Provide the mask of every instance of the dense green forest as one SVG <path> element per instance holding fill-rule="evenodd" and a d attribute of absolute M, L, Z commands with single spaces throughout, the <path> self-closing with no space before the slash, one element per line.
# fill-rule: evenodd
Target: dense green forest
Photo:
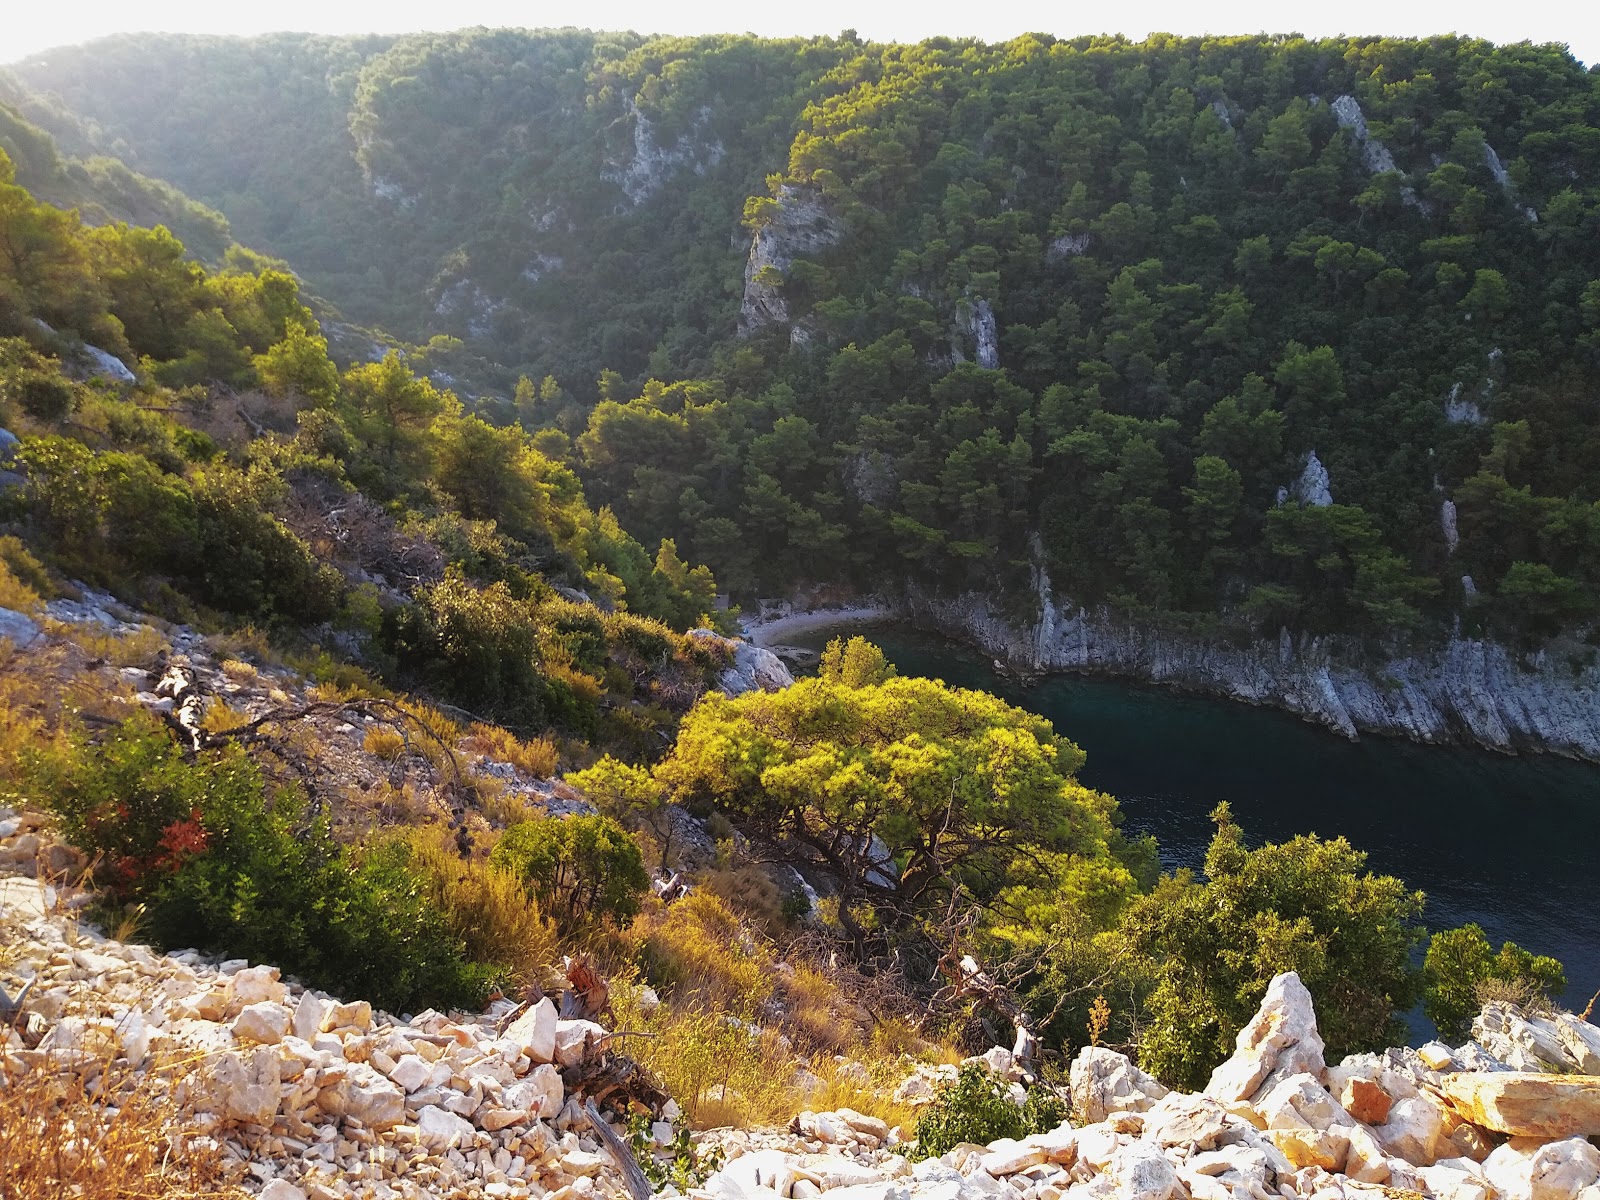
<path fill-rule="evenodd" d="M 430 345 L 426 367 L 457 376 L 492 423 L 520 421 L 647 545 L 668 537 L 742 597 L 819 581 L 997 591 L 1026 616 L 1040 565 L 1063 596 L 1198 628 L 1436 634 L 1452 626 L 1531 643 L 1587 626 L 1600 593 L 1600 431 L 1594 402 L 1600 319 L 1600 81 L 1561 49 L 1458 39 L 1305 41 L 1299 37 L 864 44 L 852 34 L 802 41 L 482 30 L 391 39 L 129 37 L 34 58 L 15 71 L 35 121 L 172 183 L 223 212 L 242 241 L 283 258 L 354 319 Z"/>
<path fill-rule="evenodd" d="M 794 1057 L 834 1071 L 846 1051 L 903 1074 L 905 1052 L 992 1043 L 980 1001 L 938 999 L 939 964 L 969 950 L 1003 967 L 1052 1050 L 1108 1038 L 1172 1082 L 1197 1085 L 1224 1056 L 1275 973 L 1301 973 L 1334 1053 L 1384 1047 L 1419 998 L 1442 1029 L 1459 1032 L 1485 994 L 1542 1003 L 1566 986 L 1561 964 L 1465 927 L 1435 934 L 1421 963 L 1423 899 L 1342 840 L 1308 835 L 1252 849 L 1223 804 L 1203 874 L 1161 875 L 1154 839 L 1126 835 L 1116 800 L 1080 782 L 1085 753 L 1044 719 L 985 693 L 901 676 L 862 638 L 827 648 L 817 677 L 770 692 L 722 693 L 734 646 L 695 627 L 726 622 L 711 574 L 663 538 L 652 557 L 556 456 L 565 435 L 490 424 L 393 353 L 339 370 L 294 277 L 237 248 L 208 270 L 167 229 L 85 221 L 30 194 L 0 151 L 0 537 L 0 802 L 45 811 L 95 863 L 100 918 L 166 947 L 193 946 L 273 963 L 312 982 L 393 1007 L 480 1006 L 492 992 L 541 981 L 563 951 L 603 954 L 619 980 L 658 988 L 666 999 L 646 1013 L 649 1062 L 690 1105 L 733 1081 L 769 1119 L 789 1119 Z M 226 683 L 188 726 L 134 690 L 170 669 L 193 670 L 200 646 Z M 45 600 L 82 600 L 88 584 L 140 609 L 139 624 L 56 619 Z M 670 905 L 649 894 L 648 861 L 695 872 L 695 894 Z M 802 868 L 829 894 L 814 897 L 780 885 Z M 651 386 L 646 401 L 671 415 L 676 389 Z M 563 818 L 548 796 L 597 810 Z M 748 1035 L 754 1019 L 785 1030 L 781 1038 Z"/>

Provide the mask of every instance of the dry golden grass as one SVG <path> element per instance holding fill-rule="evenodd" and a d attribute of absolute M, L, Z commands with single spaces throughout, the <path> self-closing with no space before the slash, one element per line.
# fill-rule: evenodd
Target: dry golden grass
<path fill-rule="evenodd" d="M 202 728 L 211 733 L 225 733 L 248 725 L 251 719 L 247 713 L 234 709 L 218 696 L 211 701 L 201 722 Z"/>
<path fill-rule="evenodd" d="M 552 738 L 544 737 L 524 741 L 501 727 L 474 722 L 463 745 L 466 749 L 512 765 L 525 774 L 541 779 L 553 777 L 559 765 L 559 752 Z"/>
<path fill-rule="evenodd" d="M 375 726 L 368 729 L 363 740 L 363 750 L 387 763 L 394 763 L 407 750 L 407 741 L 402 733 L 388 726 Z"/>
<path fill-rule="evenodd" d="M 32 615 L 36 615 L 42 611 L 43 602 L 39 593 L 16 575 L 4 561 L 0 558 L 0 607 Z"/>
<path fill-rule="evenodd" d="M 117 667 L 136 667 L 150 671 L 157 665 L 160 655 L 170 648 L 167 639 L 156 630 L 148 626 L 140 626 L 128 633 L 117 633 L 87 624 L 46 621 L 46 627 L 52 634 L 74 642 L 90 659 L 102 659 Z"/>
<path fill-rule="evenodd" d="M 242 684 L 253 683 L 259 676 L 259 672 L 253 664 L 243 660 L 230 658 L 221 661 L 221 670 L 229 679 Z"/>
<path fill-rule="evenodd" d="M 41 1068 L 8 1070 L 0 1059 L 0 1195 L 12 1200 L 239 1200 L 245 1192 L 229 1180 L 222 1157 L 212 1142 L 185 1137 L 180 1115 L 159 1083 L 144 1082 L 121 1089 L 115 1070 L 104 1070 L 90 1078 L 78 1073 L 60 1074 Z"/>
<path fill-rule="evenodd" d="M 240 660 L 249 659 L 259 663 L 269 663 L 277 660 L 274 651 L 266 634 L 252 625 L 245 625 L 229 631 L 210 635 L 206 639 L 207 648 L 220 660 Z"/>
<path fill-rule="evenodd" d="M 449 833 L 438 827 L 416 830 L 407 835 L 412 865 L 425 880 L 432 903 L 445 913 L 452 933 L 464 941 L 469 957 L 477 961 L 501 964 L 510 970 L 513 984 L 520 988 L 535 982 L 558 960 L 560 949 L 556 933 L 518 878 L 479 859 L 462 859 Z"/>

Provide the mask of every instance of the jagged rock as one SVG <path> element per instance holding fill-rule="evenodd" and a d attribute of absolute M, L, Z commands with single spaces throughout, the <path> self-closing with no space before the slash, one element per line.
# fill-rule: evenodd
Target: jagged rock
<path fill-rule="evenodd" d="M 518 1046 L 534 1063 L 549 1063 L 555 1058 L 556 1040 L 557 1010 L 549 998 L 545 997 L 533 1005 L 506 1029 L 502 1036 Z"/>
<path fill-rule="evenodd" d="M 246 1006 L 235 1019 L 231 1028 L 236 1038 L 245 1041 L 267 1044 L 275 1044 L 281 1041 L 289 1031 L 291 1022 L 290 1012 L 280 1004 L 269 1002 L 260 1002 Z"/>
<path fill-rule="evenodd" d="M 365 1032 L 371 1029 L 373 1015 L 370 1003 L 365 1000 L 348 1003 L 333 1003 L 324 1011 L 321 1023 L 321 1031 L 325 1033 L 348 1028 Z"/>
<path fill-rule="evenodd" d="M 1354 1119 L 1310 1073 L 1300 1073 L 1283 1080 L 1255 1100 L 1254 1106 L 1265 1120 L 1269 1130 L 1307 1127 L 1317 1130 L 1326 1130 L 1335 1125 L 1350 1125 Z"/>
<path fill-rule="evenodd" d="M 554 1066 L 547 1063 L 538 1066 L 526 1077 L 504 1091 L 503 1096 L 508 1105 L 530 1112 L 533 1116 L 545 1119 L 553 1118 L 560 1112 L 565 1100 L 564 1086 L 559 1073 Z"/>
<path fill-rule="evenodd" d="M 275 1178 L 267 1182 L 262 1188 L 259 1194 L 259 1200 L 307 1200 L 307 1195 L 304 1190 L 281 1178 Z"/>
<path fill-rule="evenodd" d="M 1482 1164 L 1482 1173 L 1505 1198 L 1519 1200 L 1568 1200 L 1600 1179 L 1600 1152 L 1581 1137 L 1569 1137 L 1555 1141 L 1532 1141 L 1518 1137 L 1496 1149 Z"/>
<path fill-rule="evenodd" d="M 608 1041 L 610 1035 L 603 1027 L 592 1021 L 582 1020 L 558 1020 L 555 1027 L 554 1061 L 562 1067 L 571 1067 L 579 1065 L 591 1050 L 601 1047 Z"/>
<path fill-rule="evenodd" d="M 1084 1047 L 1071 1065 L 1069 1076 L 1073 1106 L 1080 1120 L 1086 1124 L 1097 1124 L 1115 1112 L 1144 1112 L 1169 1091 L 1153 1077 L 1132 1064 L 1126 1056 L 1102 1047 Z"/>
<path fill-rule="evenodd" d="M 1550 1020 L 1568 1062 L 1580 1072 L 1587 1075 L 1600 1075 L 1600 1028 L 1574 1014 L 1562 1012 L 1554 1015 Z"/>
<path fill-rule="evenodd" d="M 789 324 L 789 314 L 781 283 L 770 281 L 773 271 L 781 277 L 799 256 L 813 255 L 836 244 L 842 236 L 842 228 L 813 189 L 795 184 L 784 184 L 778 191 L 773 219 L 755 231 L 746 263 L 744 289 L 738 326 L 741 337 L 767 326 Z"/>
<path fill-rule="evenodd" d="M 7 608 L 0 608 L 0 639 L 8 640 L 17 646 L 27 645 L 40 636 L 43 628 L 30 615 Z"/>
<path fill-rule="evenodd" d="M 1391 1107 L 1388 1120 L 1371 1131 L 1387 1153 L 1417 1167 L 1429 1165 L 1441 1158 L 1454 1156 L 1457 1148 L 1449 1141 L 1450 1117 L 1444 1106 L 1430 1095 L 1421 1094 L 1397 1100 Z"/>
<path fill-rule="evenodd" d="M 280 974 L 278 968 L 271 966 L 244 967 L 229 977 L 225 992 L 228 1011 L 237 1013 L 247 1006 L 259 1003 L 283 1004 L 288 990 L 279 980 Z"/>
<path fill-rule="evenodd" d="M 1319 1079 L 1325 1074 L 1324 1044 L 1319 1034 L 1311 997 L 1296 973 L 1290 972 L 1273 977 L 1256 1016 L 1237 1034 L 1235 1054 L 1215 1070 L 1204 1092 L 1223 1102 L 1248 1101 L 1292 1075 L 1305 1073 Z"/>
<path fill-rule="evenodd" d="M 1275 1146 L 1289 1161 L 1296 1170 L 1314 1166 L 1330 1172 L 1343 1171 L 1350 1148 L 1349 1138 L 1342 1128 L 1319 1129 L 1304 1127 L 1280 1127 L 1270 1129 L 1268 1135 Z"/>
<path fill-rule="evenodd" d="M 412 1054 L 402 1056 L 388 1073 L 389 1079 L 408 1093 L 418 1092 L 429 1083 L 432 1073 L 432 1067 L 418 1055 Z"/>
<path fill-rule="evenodd" d="M 1310 450 L 1307 455 L 1301 474 L 1289 490 L 1289 496 L 1307 507 L 1327 507 L 1333 504 L 1329 474 L 1314 450 Z"/>
<path fill-rule="evenodd" d="M 731 697 L 755 690 L 772 691 L 793 685 L 793 675 L 780 658 L 770 650 L 742 639 L 726 638 L 711 630 L 702 628 L 690 631 L 689 636 L 698 640 L 717 644 L 725 648 L 732 658 L 731 665 L 720 675 L 718 688 Z"/>
<path fill-rule="evenodd" d="M 207 1102 L 214 1104 L 218 1115 L 224 1119 L 243 1123 L 270 1124 L 278 1109 L 280 1080 L 279 1060 L 275 1050 L 262 1046 L 247 1053 L 229 1052 L 222 1055 L 210 1066 Z"/>
<path fill-rule="evenodd" d="M 1181 1184 L 1175 1170 L 1163 1155 L 1153 1147 L 1143 1143 L 1135 1143 L 1120 1151 L 1114 1156 L 1108 1173 L 1118 1186 L 1118 1195 L 1127 1200 L 1168 1200 L 1181 1190 Z"/>
<path fill-rule="evenodd" d="M 351 1063 L 345 1068 L 342 1078 L 319 1094 L 318 1105 L 329 1115 L 358 1120 L 369 1129 L 384 1130 L 399 1124 L 405 1117 L 405 1099 L 401 1091 L 367 1064 Z"/>
<path fill-rule="evenodd" d="M 307 990 L 302 995 L 295 1008 L 293 1022 L 293 1029 L 295 1036 L 308 1043 L 313 1041 L 322 1029 L 322 1022 L 330 1002 L 324 1000 Z"/>
<path fill-rule="evenodd" d="M 1456 1073 L 1443 1077 L 1438 1088 L 1449 1105 L 1463 1119 L 1490 1131 L 1521 1137 L 1558 1138 L 1600 1136 L 1600 1078 L 1517 1072 L 1491 1072 L 1483 1073 Z"/>
<path fill-rule="evenodd" d="M 419 1111 L 417 1121 L 418 1137 L 423 1145 L 440 1152 L 471 1146 L 475 1139 L 475 1131 L 472 1124 L 456 1114 L 434 1105 L 427 1105 Z"/>

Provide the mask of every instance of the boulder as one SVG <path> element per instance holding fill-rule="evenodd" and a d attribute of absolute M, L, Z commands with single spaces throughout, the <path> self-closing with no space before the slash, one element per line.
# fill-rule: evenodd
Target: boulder
<path fill-rule="evenodd" d="M 549 1119 L 560 1112 L 565 1100 L 565 1094 L 563 1082 L 556 1068 L 549 1064 L 541 1064 L 526 1077 L 504 1090 L 503 1098 L 509 1106 L 528 1111 L 535 1117 Z"/>
<path fill-rule="evenodd" d="M 1351 1144 L 1343 1129 L 1337 1128 L 1327 1129 L 1278 1127 L 1269 1130 L 1269 1138 L 1296 1170 L 1314 1166 L 1332 1172 L 1343 1171 Z"/>
<path fill-rule="evenodd" d="M 603 1027 L 592 1021 L 584 1020 L 558 1020 L 556 1024 L 553 1053 L 555 1062 L 564 1068 L 578 1066 L 592 1049 L 603 1046 L 611 1036 Z"/>
<path fill-rule="evenodd" d="M 1494 1185 L 1483 1174 L 1478 1164 L 1469 1159 L 1455 1158 L 1442 1160 L 1430 1167 L 1420 1168 L 1418 1172 L 1430 1194 L 1438 1200 L 1494 1200 L 1498 1193 Z"/>
<path fill-rule="evenodd" d="M 1136 1142 L 1118 1151 L 1114 1156 L 1107 1172 L 1117 1186 L 1116 1195 L 1125 1200 L 1168 1200 L 1182 1191 L 1182 1186 L 1174 1168 L 1158 1150 L 1146 1143 Z"/>
<path fill-rule="evenodd" d="M 332 1002 L 324 1011 L 321 1023 L 321 1031 L 327 1033 L 346 1028 L 352 1028 L 365 1032 L 370 1030 L 372 1022 L 372 1007 L 368 1001 L 356 1001 L 349 1003 Z"/>
<path fill-rule="evenodd" d="M 1578 1071 L 1588 1075 L 1600 1075 L 1600 1028 L 1573 1014 L 1563 1012 L 1555 1015 L 1551 1021 L 1568 1060 Z"/>
<path fill-rule="evenodd" d="M 280 1178 L 275 1178 L 267 1182 L 262 1188 L 259 1194 L 259 1200 L 307 1200 L 306 1192 L 288 1181 Z"/>
<path fill-rule="evenodd" d="M 1472 1024 L 1473 1040 L 1495 1058 L 1519 1071 L 1537 1072 L 1553 1068 L 1562 1072 L 1576 1065 L 1569 1061 L 1566 1049 L 1553 1024 L 1542 1020 L 1532 1021 L 1525 1019 L 1515 1006 L 1500 1002 L 1487 1003 Z"/>
<path fill-rule="evenodd" d="M 317 1099 L 318 1106 L 328 1115 L 357 1120 L 370 1129 L 385 1130 L 399 1124 L 405 1117 L 405 1097 L 398 1088 L 367 1064 L 354 1063 L 343 1069 L 343 1076 L 321 1091 Z"/>
<path fill-rule="evenodd" d="M 37 621 L 27 614 L 7 608 L 0 608 L 0 639 L 10 640 L 14 646 L 25 646 L 40 636 L 42 628 Z"/>
<path fill-rule="evenodd" d="M 534 1063 L 550 1063 L 555 1059 L 557 1015 L 557 1010 L 548 998 L 543 998 L 523 1013 L 506 1029 L 502 1037 L 515 1043 Z"/>
<path fill-rule="evenodd" d="M 293 1027 L 295 1036 L 308 1043 L 314 1042 L 317 1036 L 322 1030 L 322 1020 L 330 1003 L 307 991 L 302 994 L 294 1012 Z"/>
<path fill-rule="evenodd" d="M 1389 1094 L 1376 1082 L 1359 1078 L 1349 1080 L 1344 1105 L 1351 1117 L 1365 1125 L 1382 1125 L 1387 1121 L 1393 1101 Z"/>
<path fill-rule="evenodd" d="M 1458 1156 L 1459 1150 L 1448 1138 L 1453 1123 L 1443 1105 L 1431 1096 L 1421 1094 L 1396 1101 L 1391 1107 L 1388 1120 L 1371 1131 L 1387 1153 L 1417 1167 L 1430 1165 L 1439 1159 Z"/>
<path fill-rule="evenodd" d="M 1256 1101 L 1254 1106 L 1265 1120 L 1268 1129 L 1307 1127 L 1324 1131 L 1334 1125 L 1349 1125 L 1354 1123 L 1352 1117 L 1310 1073 L 1300 1073 L 1284 1079 Z"/>
<path fill-rule="evenodd" d="M 1235 1054 L 1215 1070 L 1204 1092 L 1223 1102 L 1248 1101 L 1292 1075 L 1307 1073 L 1319 1080 L 1325 1075 L 1324 1044 L 1318 1032 L 1311 996 L 1295 972 L 1288 972 L 1272 978 L 1256 1016 L 1237 1034 Z"/>
<path fill-rule="evenodd" d="M 1146 1111 L 1169 1092 L 1153 1077 L 1132 1064 L 1126 1055 L 1101 1047 L 1084 1047 L 1070 1067 L 1070 1091 L 1074 1110 L 1082 1124 L 1097 1124 L 1113 1113 Z"/>
<path fill-rule="evenodd" d="M 1141 1138 L 1163 1149 L 1180 1148 L 1187 1152 L 1212 1150 L 1226 1140 L 1235 1140 L 1242 1123 L 1211 1097 L 1170 1093 L 1145 1112 Z"/>
<path fill-rule="evenodd" d="M 231 1026 L 234 1036 L 242 1041 L 264 1044 L 277 1044 L 289 1033 L 291 1020 L 289 1010 L 280 1004 L 269 1002 L 260 1002 L 246 1006 L 235 1019 Z"/>
<path fill-rule="evenodd" d="M 1456 1073 L 1442 1077 L 1440 1091 L 1453 1110 L 1464 1120 L 1488 1130 L 1520 1137 L 1558 1138 L 1600 1136 L 1600 1078 L 1520 1072 L 1493 1072 L 1485 1073 Z"/>
<path fill-rule="evenodd" d="M 1580 1136 L 1552 1141 L 1514 1138 L 1491 1153 L 1481 1166 L 1482 1173 L 1504 1197 L 1519 1200 L 1568 1200 L 1600 1179 L 1600 1152 Z"/>
<path fill-rule="evenodd" d="M 418 1139 L 428 1149 L 442 1153 L 452 1149 L 472 1146 L 477 1132 L 470 1122 L 453 1113 L 434 1105 L 429 1105 L 420 1110 L 417 1120 Z"/>
<path fill-rule="evenodd" d="M 280 1099 L 280 1067 L 277 1052 L 262 1045 L 248 1052 L 228 1052 L 221 1055 L 210 1067 L 205 1100 L 213 1102 L 216 1113 L 226 1121 L 270 1125 L 277 1113 Z"/>
<path fill-rule="evenodd" d="M 410 1054 L 402 1056 L 388 1073 L 389 1079 L 409 1093 L 419 1091 L 429 1083 L 432 1073 L 432 1066 L 418 1055 Z"/>
<path fill-rule="evenodd" d="M 279 980 L 280 973 L 277 967 L 269 966 L 243 967 L 228 977 L 225 990 L 225 1002 L 228 1012 L 237 1013 L 248 1005 L 265 1002 L 280 1004 L 286 999 L 287 989 Z"/>

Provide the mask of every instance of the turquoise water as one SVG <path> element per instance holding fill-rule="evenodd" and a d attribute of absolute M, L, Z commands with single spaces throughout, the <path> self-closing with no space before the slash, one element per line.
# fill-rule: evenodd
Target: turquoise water
<path fill-rule="evenodd" d="M 1082 781 L 1119 798 L 1129 829 L 1156 835 L 1167 867 L 1200 865 L 1213 828 L 1207 816 L 1218 800 L 1229 800 L 1252 845 L 1305 832 L 1345 837 L 1368 854 L 1371 869 L 1399 876 L 1427 894 L 1426 922 L 1432 930 L 1477 921 L 1495 944 L 1505 939 L 1564 961 L 1569 979 L 1567 1003 L 1580 1008 L 1600 986 L 1600 768 L 1547 757 L 1510 758 L 1472 750 L 1423 746 L 1371 736 L 1352 743 L 1281 712 L 1110 681 L 1056 675 L 1028 688 L 994 674 L 985 658 L 948 640 L 895 624 L 859 630 L 880 644 L 902 673 L 938 677 L 953 685 L 985 688 L 1049 719 L 1089 755 Z M 818 647 L 828 638 L 824 632 L 795 642 Z"/>

